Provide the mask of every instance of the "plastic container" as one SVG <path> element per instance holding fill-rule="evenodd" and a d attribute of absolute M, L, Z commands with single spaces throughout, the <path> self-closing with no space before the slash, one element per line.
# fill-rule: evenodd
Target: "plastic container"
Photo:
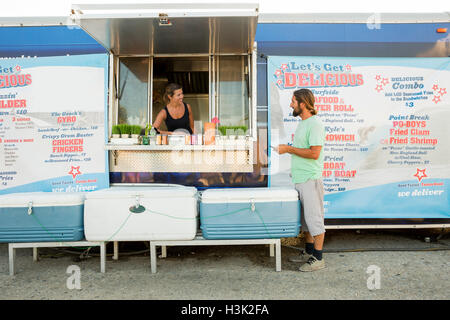
<path fill-rule="evenodd" d="M 45 242 L 76 241 L 84 239 L 84 225 L 83 221 L 84 203 L 84 194 L 76 193 L 28 192 L 30 193 L 17 193 L 4 195 L 0 196 L 0 242 Z"/>
<path fill-rule="evenodd" d="M 163 187 L 159 186 L 136 186 L 132 187 L 114 187 L 89 193 L 86 197 L 84 212 L 86 240 L 91 241 L 137 241 L 160 240 L 192 240 L 195 236 L 197 231 L 198 219 L 197 191 L 194 187 L 174 186 Z"/>
<path fill-rule="evenodd" d="M 203 192 L 200 207 L 200 216 L 201 228 L 204 238 L 209 239 L 256 239 L 290 237 L 296 237 L 300 229 L 300 203 L 297 190 L 289 188 L 234 188 L 232 189 L 209 189 Z"/>
<path fill-rule="evenodd" d="M 205 123 L 204 124 L 204 144 L 207 145 L 211 145 L 215 143 L 215 132 L 216 130 L 215 125 L 216 127 L 215 123 L 209 122 Z"/>

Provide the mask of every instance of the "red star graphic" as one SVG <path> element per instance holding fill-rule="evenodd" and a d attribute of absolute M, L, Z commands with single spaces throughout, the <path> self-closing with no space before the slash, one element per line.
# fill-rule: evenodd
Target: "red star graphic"
<path fill-rule="evenodd" d="M 72 175 L 72 176 L 74 180 L 76 176 L 80 174 L 82 174 L 79 170 L 80 166 L 76 166 L 78 167 L 71 166 L 71 170 L 67 173 L 71 175 Z M 76 172 L 73 171 L 76 170 Z"/>
<path fill-rule="evenodd" d="M 15 68 L 17 72 L 20 72 L 21 68 L 18 64 Z"/>
<path fill-rule="evenodd" d="M 281 70 L 276 70 L 275 74 L 277 77 L 281 75 L 282 71 L 281 73 Z"/>
<path fill-rule="evenodd" d="M 379 92 L 383 90 L 383 89 L 382 85 L 377 85 L 375 89 L 378 93 Z"/>
<path fill-rule="evenodd" d="M 446 88 L 442 88 L 439 90 L 439 94 L 442 96 L 447 93 L 446 90 Z"/>
<path fill-rule="evenodd" d="M 277 82 L 280 86 L 282 84 L 282 80 L 278 80 Z"/>
<path fill-rule="evenodd" d="M 350 67 L 352 66 L 348 64 L 344 67 L 346 67 L 346 69 L 350 71 L 352 67 Z"/>
<path fill-rule="evenodd" d="M 440 103 L 440 96 L 433 96 L 435 97 L 431 100 L 437 104 L 439 101 Z"/>
<path fill-rule="evenodd" d="M 427 174 L 426 176 L 425 171 L 426 169 L 421 170 L 417 168 L 417 171 L 415 175 L 414 176 L 418 178 L 419 182 L 420 182 L 422 178 L 427 177 Z"/>
<path fill-rule="evenodd" d="M 374 78 L 378 81 L 382 78 L 380 77 L 382 76 L 378 75 Z"/>
<path fill-rule="evenodd" d="M 384 86 L 388 84 L 389 82 L 388 78 L 383 78 L 382 82 L 381 80 L 382 85 L 384 85 Z"/>
<path fill-rule="evenodd" d="M 439 88 L 437 84 L 433 85 L 432 89 L 434 90 L 438 90 L 438 88 Z"/>
<path fill-rule="evenodd" d="M 283 70 L 287 69 L 288 65 L 287 67 L 287 64 L 283 64 L 281 65 L 281 69 L 283 69 Z"/>

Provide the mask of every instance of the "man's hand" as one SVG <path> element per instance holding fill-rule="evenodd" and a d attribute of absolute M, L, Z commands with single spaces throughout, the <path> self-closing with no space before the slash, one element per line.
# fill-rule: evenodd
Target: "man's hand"
<path fill-rule="evenodd" d="M 274 148 L 275 151 L 281 155 L 282 154 L 288 153 L 289 147 L 289 146 L 284 144 L 280 144 L 279 146 Z"/>
<path fill-rule="evenodd" d="M 281 154 L 288 153 L 304 158 L 317 160 L 319 158 L 322 147 L 323 146 L 311 146 L 309 149 L 305 148 L 298 148 L 283 144 L 281 144 L 277 147 L 273 147 L 274 151 L 275 151 L 281 155 Z"/>

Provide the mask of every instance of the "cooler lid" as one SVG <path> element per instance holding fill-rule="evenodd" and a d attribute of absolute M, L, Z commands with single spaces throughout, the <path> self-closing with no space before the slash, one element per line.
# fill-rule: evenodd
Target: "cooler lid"
<path fill-rule="evenodd" d="M 292 188 L 272 187 L 274 188 L 237 188 L 215 189 L 209 189 L 203 192 L 201 197 L 203 203 L 250 202 L 252 201 L 257 202 L 268 202 L 291 201 L 298 201 L 298 192 Z"/>
<path fill-rule="evenodd" d="M 256 33 L 258 10 L 258 4 L 252 3 L 193 3 L 187 4 L 175 3 L 151 4 L 77 4 L 72 6 L 72 20 L 106 48 L 116 55 L 190 54 L 245 53 L 251 53 Z"/>
<path fill-rule="evenodd" d="M 168 187 L 160 186 L 141 186 L 132 186 L 122 187 L 118 186 L 91 192 L 86 194 L 86 199 L 126 199 L 139 197 L 140 198 L 191 198 L 196 197 L 197 191 L 195 187 L 173 186 L 166 186 Z"/>
<path fill-rule="evenodd" d="M 82 205 L 84 204 L 85 194 L 83 193 L 68 193 L 46 192 L 28 192 L 24 193 L 16 193 L 1 195 L 0 198 L 0 207 L 27 207 L 31 204 L 32 207 L 41 206 L 65 206 Z"/>

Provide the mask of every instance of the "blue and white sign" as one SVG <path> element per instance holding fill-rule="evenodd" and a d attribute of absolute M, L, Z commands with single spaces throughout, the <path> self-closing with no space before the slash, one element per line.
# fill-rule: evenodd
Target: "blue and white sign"
<path fill-rule="evenodd" d="M 107 120 L 108 54 L 103 54 L 33 58 L 0 59 L 0 194 L 19 192 L 41 191 L 50 192 L 83 192 L 109 187 L 109 171 L 107 153 L 104 149 L 104 145 L 107 140 L 105 124 Z"/>
<path fill-rule="evenodd" d="M 334 57 L 294 57 L 272 56 L 268 58 L 269 111 L 270 145 L 292 144 L 294 133 L 300 119 L 293 117 L 289 106 L 294 89 L 307 88 L 313 91 L 318 114 L 326 130 L 323 176 L 325 191 L 325 218 L 450 218 L 449 190 L 450 182 L 450 125 L 450 58 L 356 58 Z M 290 175 L 290 154 L 280 155 L 269 150 L 270 166 L 269 186 L 292 185 Z"/>

